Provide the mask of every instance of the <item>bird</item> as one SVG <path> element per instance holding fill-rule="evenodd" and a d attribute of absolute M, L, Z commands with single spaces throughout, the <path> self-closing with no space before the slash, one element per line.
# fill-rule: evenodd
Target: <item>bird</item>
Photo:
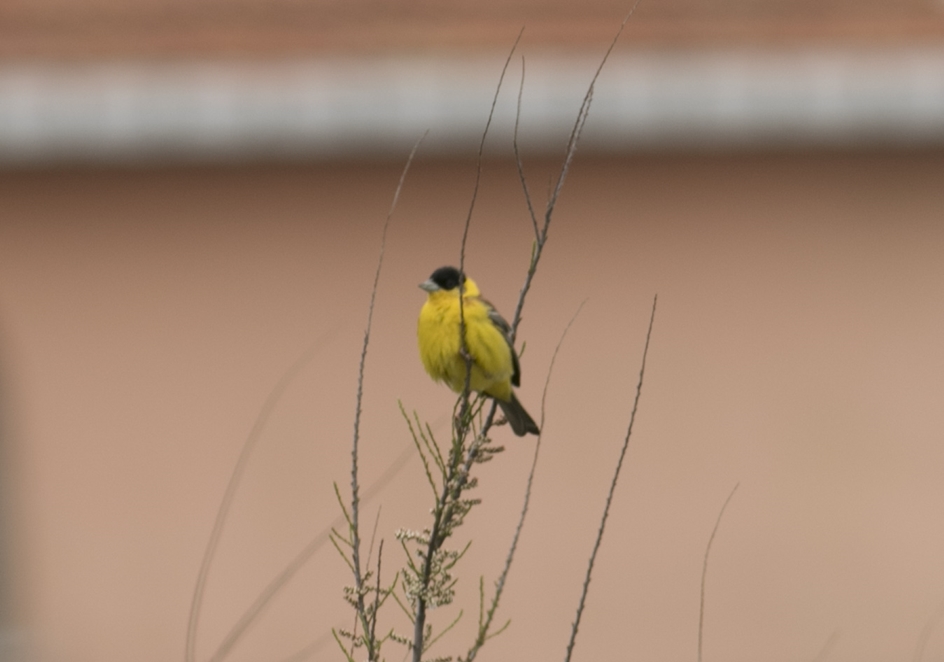
<path fill-rule="evenodd" d="M 455 392 L 462 393 L 465 388 L 467 362 L 463 355 L 460 339 L 460 284 L 463 292 L 462 314 L 464 318 L 466 334 L 466 345 L 471 361 L 470 389 L 493 398 L 501 408 L 514 433 L 518 436 L 541 433 L 537 425 L 518 400 L 512 387 L 520 385 L 520 364 L 511 339 L 511 327 L 489 302 L 482 298 L 477 284 L 453 266 L 445 266 L 435 270 L 430 277 L 418 286 L 427 292 L 427 298 L 420 312 L 417 333 L 420 356 L 426 372 L 436 381 L 445 383 Z"/>

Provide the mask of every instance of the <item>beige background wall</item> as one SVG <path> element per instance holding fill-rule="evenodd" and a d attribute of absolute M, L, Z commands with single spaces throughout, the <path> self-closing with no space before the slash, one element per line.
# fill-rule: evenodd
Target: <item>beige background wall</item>
<path fill-rule="evenodd" d="M 521 399 L 536 416 L 552 350 L 580 301 L 588 300 L 562 349 L 548 393 L 544 443 L 528 522 L 502 612 L 513 624 L 485 650 L 485 659 L 557 659 L 562 655 L 597 521 L 627 422 L 652 295 L 659 304 L 641 407 L 578 642 L 578 659 L 694 659 L 702 553 L 720 507 L 734 483 L 741 481 L 715 542 L 708 581 L 705 660 L 814 660 L 832 635 L 831 661 L 908 659 L 943 600 L 944 276 L 944 155 L 928 152 L 578 158 L 563 194 L 520 334 L 527 343 Z M 317 351 L 278 404 L 247 470 L 209 584 L 198 648 L 204 660 L 267 581 L 337 514 L 331 484 L 347 485 L 356 368 L 381 228 L 402 165 L 391 164 L 11 172 L 0 173 L 0 358 L 4 367 L 5 481 L 12 481 L 19 617 L 37 659 L 76 662 L 181 660 L 191 592 L 216 509 L 244 438 L 276 381 L 313 342 Z M 373 481 L 411 443 L 397 408 L 398 399 L 446 433 L 453 398 L 426 378 L 415 355 L 415 318 L 424 296 L 415 285 L 441 264 L 454 263 L 473 183 L 473 163 L 429 161 L 419 157 L 391 222 L 366 375 L 362 479 Z M 530 227 L 512 163 L 487 162 L 470 236 L 467 268 L 498 308 L 511 315 L 530 249 Z M 495 577 L 513 528 L 534 443 L 499 431 L 507 452 L 480 470 L 482 500 L 461 538 L 476 541 L 461 565 L 458 602 L 467 614 L 442 653 L 459 652 L 474 623 L 477 576 Z M 339 591 L 348 578 L 333 549 L 317 554 L 233 654 L 233 660 L 281 660 L 350 620 Z M 387 577 L 402 560 L 393 531 L 424 526 L 428 489 L 415 456 L 365 510 L 370 524 L 378 511 Z M 542 193 L 555 163 L 532 163 L 532 189 Z M 930 635 L 924 660 L 944 656 L 944 625 Z M 309 659 L 340 659 L 330 641 Z M 435 615 L 441 625 L 457 612 L 451 607 Z"/>

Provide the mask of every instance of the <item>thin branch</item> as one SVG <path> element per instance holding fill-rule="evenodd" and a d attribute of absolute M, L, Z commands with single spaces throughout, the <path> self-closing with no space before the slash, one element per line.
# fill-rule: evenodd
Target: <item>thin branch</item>
<path fill-rule="evenodd" d="M 464 611 L 460 610 L 460 611 L 456 618 L 438 634 L 427 643 L 427 650 L 431 647 L 447 633 L 455 627 L 464 615 Z"/>
<path fill-rule="evenodd" d="M 498 81 L 486 123 L 481 138 L 477 156 L 476 175 L 472 196 L 464 226 L 460 251 L 460 263 L 459 267 L 460 273 L 464 273 L 464 266 L 465 250 L 473 212 L 477 197 L 481 176 L 484 147 L 493 118 L 499 94 L 510 62 L 524 32 L 522 27 L 507 57 Z"/>
<path fill-rule="evenodd" d="M 565 158 L 557 183 L 549 199 L 546 212 L 548 217 L 552 211 L 561 191 L 572 160 L 574 156 L 579 138 L 586 121 L 591 103 L 595 85 L 602 70 L 620 37 L 626 25 L 633 15 L 640 1 L 636 0 L 624 18 L 616 34 L 612 40 L 592 79 L 580 108 L 566 149 Z"/>
<path fill-rule="evenodd" d="M 401 402 L 400 407 L 401 413 L 406 421 L 415 446 L 420 456 L 428 482 L 431 488 L 434 498 L 438 497 L 438 488 L 432 475 L 430 468 L 429 462 L 420 441 L 421 438 L 425 439 L 422 435 L 422 428 L 418 433 L 414 430 L 413 425 Z"/>
<path fill-rule="evenodd" d="M 548 370 L 547 379 L 546 377 L 541 403 L 541 428 L 543 429 L 545 418 L 545 414 L 546 398 L 553 370 L 557 356 L 565 338 L 571 327 L 576 320 L 588 300 L 584 299 L 580 304 L 565 328 L 552 355 Z M 540 445 L 541 437 L 539 434 L 537 445 Z"/>
<path fill-rule="evenodd" d="M 542 433 L 539 433 L 536 443 L 532 462 L 527 481 L 523 504 L 519 518 L 503 569 L 496 583 L 495 593 L 490 606 L 483 620 L 480 607 L 479 631 L 477 638 L 472 648 L 468 652 L 465 662 L 472 662 L 475 658 L 479 649 L 491 637 L 488 632 L 495 614 L 497 610 L 507 577 L 509 573 L 528 511 L 534 477 L 541 447 Z M 586 302 L 586 298 L 579 306 L 563 331 L 552 355 L 545 381 L 541 404 L 541 419 L 540 430 L 544 431 L 546 398 L 557 356 L 570 328 L 579 315 Z"/>
<path fill-rule="evenodd" d="M 348 662 L 356 662 L 349 651 L 346 649 L 344 644 L 341 640 L 336 630 L 332 628 L 331 632 L 334 638 Z"/>
<path fill-rule="evenodd" d="M 221 501 L 201 563 L 191 603 L 186 636 L 185 662 L 194 662 L 196 658 L 196 640 L 199 624 L 199 619 L 211 566 L 220 542 L 225 522 L 229 514 L 238 487 L 251 455 L 275 407 L 288 387 L 321 348 L 335 335 L 336 331 L 331 331 L 322 335 L 307 348 L 283 374 L 269 393 L 243 445 Z"/>
<path fill-rule="evenodd" d="M 697 658 L 698 662 L 702 662 L 703 640 L 703 632 L 704 612 L 706 589 L 706 581 L 710 551 L 725 511 L 728 505 L 738 488 L 740 483 L 736 483 L 721 508 L 705 549 L 701 579 L 700 604 L 698 630 L 698 641 Z"/>
<path fill-rule="evenodd" d="M 361 568 L 360 549 L 358 460 L 360 429 L 360 421 L 362 410 L 364 374 L 367 353 L 369 345 L 374 308 L 383 262 L 387 232 L 407 174 L 421 142 L 426 134 L 424 133 L 414 146 L 407 160 L 396 188 L 392 202 L 383 226 L 380 249 L 368 310 L 368 314 L 358 371 L 357 390 L 351 457 L 351 527 L 352 559 L 356 594 L 357 610 L 363 622 L 362 626 L 366 635 L 368 631 L 364 613 L 363 574 Z M 368 660 L 374 661 L 376 655 L 373 641 L 367 641 Z"/>
<path fill-rule="evenodd" d="M 557 182 L 549 196 L 545 211 L 543 228 L 537 234 L 530 264 L 511 323 L 511 337 L 514 342 L 521 318 L 524 302 L 530 287 L 547 238 L 556 203 L 562 189 L 577 147 L 582 130 L 587 119 L 592 100 L 594 87 L 598 78 L 626 25 L 634 13 L 640 1 L 636 0 L 630 10 L 624 18 L 617 32 L 604 55 L 589 85 L 581 105 L 565 151 L 565 156 Z M 516 162 L 532 221 L 536 228 L 537 224 L 527 187 L 522 164 L 515 139 Z"/>
<path fill-rule="evenodd" d="M 371 622 L 370 641 L 376 641 L 376 628 L 381 600 L 381 567 L 383 544 L 383 539 L 380 540 L 378 552 L 376 578 L 376 586 L 374 606 L 371 616 Z"/>
<path fill-rule="evenodd" d="M 657 295 L 653 301 L 652 309 L 644 347 L 635 397 L 626 434 L 609 490 L 599 529 L 589 561 L 583 587 L 565 656 L 565 661 L 570 662 L 588 592 L 595 560 L 603 538 L 605 527 L 618 479 L 629 444 L 641 394 L 648 350 L 655 316 L 657 300 Z"/>
<path fill-rule="evenodd" d="M 441 475 L 445 476 L 446 472 L 445 462 L 443 458 L 434 434 L 432 429 L 428 423 L 425 426 L 425 434 L 423 431 L 418 415 L 414 412 L 414 418 L 416 422 L 422 438 L 426 446 L 437 465 Z"/>
<path fill-rule="evenodd" d="M 382 509 L 382 503 L 378 508 L 373 528 L 369 545 L 369 549 L 368 553 L 367 564 L 369 566 L 371 562 L 372 554 L 373 549 Z M 382 545 L 382 539 L 381 541 L 381 547 Z"/>
<path fill-rule="evenodd" d="M 535 240 L 540 242 L 541 238 L 541 233 L 538 226 L 537 218 L 527 184 L 519 149 L 518 140 L 518 134 L 525 77 L 525 59 L 522 55 L 522 61 L 521 77 L 517 100 L 515 122 L 513 136 L 513 146 L 517 169 L 522 188 L 535 234 Z"/>

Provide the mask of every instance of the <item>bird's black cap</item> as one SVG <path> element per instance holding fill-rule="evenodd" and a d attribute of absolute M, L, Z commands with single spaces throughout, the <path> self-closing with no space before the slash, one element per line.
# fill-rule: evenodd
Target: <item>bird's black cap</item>
<path fill-rule="evenodd" d="M 444 290 L 451 290 L 459 286 L 460 282 L 465 282 L 465 277 L 455 267 L 445 266 L 434 271 L 430 277 L 430 280 Z"/>

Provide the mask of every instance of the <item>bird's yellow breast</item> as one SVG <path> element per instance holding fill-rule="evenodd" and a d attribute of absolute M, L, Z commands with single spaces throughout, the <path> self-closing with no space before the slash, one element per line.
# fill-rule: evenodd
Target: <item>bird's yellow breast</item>
<path fill-rule="evenodd" d="M 489 317 L 489 307 L 478 298 L 478 291 L 471 279 L 467 279 L 463 308 L 466 328 L 466 343 L 473 362 L 470 383 L 471 389 L 505 401 L 511 400 L 511 379 L 514 369 L 511 349 L 503 334 L 494 325 Z M 454 392 L 462 392 L 465 385 L 466 364 L 461 354 L 459 297 L 457 290 L 431 292 L 421 311 L 418 324 L 418 341 L 421 358 L 426 371 L 436 380 L 445 382 Z"/>

